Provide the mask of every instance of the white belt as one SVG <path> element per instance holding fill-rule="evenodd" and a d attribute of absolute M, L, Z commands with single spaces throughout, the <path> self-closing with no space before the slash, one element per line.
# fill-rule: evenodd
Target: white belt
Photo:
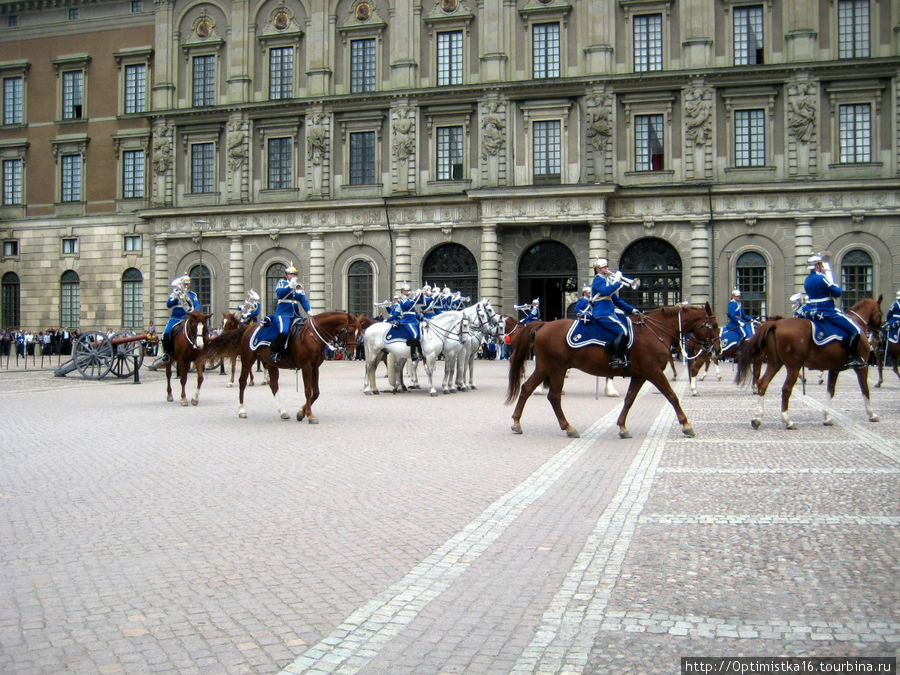
<path fill-rule="evenodd" d="M 818 298 L 816 299 L 809 299 L 808 298 L 807 303 L 811 303 L 828 302 L 833 300 L 830 298 Z"/>

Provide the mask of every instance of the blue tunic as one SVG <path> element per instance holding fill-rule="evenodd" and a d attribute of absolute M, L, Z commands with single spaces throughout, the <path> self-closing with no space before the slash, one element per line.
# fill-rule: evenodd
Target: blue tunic
<path fill-rule="evenodd" d="M 167 303 L 167 307 L 172 309 L 172 314 L 166 325 L 163 335 L 164 337 L 168 336 L 174 326 L 185 319 L 189 313 L 181 304 L 174 291 L 169 297 Z M 198 296 L 192 291 L 188 291 L 187 295 L 193 306 L 193 310 L 200 310 L 200 306 Z"/>
<path fill-rule="evenodd" d="M 279 334 L 287 334 L 294 319 L 306 317 L 300 311 L 301 307 L 308 317 L 310 310 L 310 305 L 304 291 L 300 288 L 292 289 L 289 280 L 281 279 L 276 286 L 275 293 L 278 300 L 274 316 L 274 321 L 278 329 Z"/>
<path fill-rule="evenodd" d="M 394 324 L 399 331 L 403 331 L 408 335 L 408 339 L 419 339 L 419 316 L 416 310 L 416 303 L 413 299 L 406 295 L 402 295 L 398 301 L 392 306 L 389 318 Z"/>
<path fill-rule="evenodd" d="M 589 321 L 591 317 L 590 312 L 590 298 L 583 296 L 577 300 L 574 306 L 574 312 L 577 318 L 587 321 Z"/>
<path fill-rule="evenodd" d="M 814 321 L 828 331 L 828 334 L 843 337 L 861 333 L 860 328 L 850 319 L 835 307 L 834 298 L 841 297 L 841 289 L 837 284 L 828 281 L 823 273 L 812 270 L 804 282 L 804 290 L 808 298 L 807 303 L 798 311 L 801 317 Z"/>
<path fill-rule="evenodd" d="M 635 308 L 618 296 L 618 291 L 622 286 L 622 281 L 612 282 L 602 275 L 596 274 L 591 286 L 592 297 L 599 298 L 591 302 L 592 323 L 600 327 L 604 333 L 610 334 L 608 341 L 620 334 L 627 335 L 627 328 L 624 317 L 616 312 L 617 308 L 626 314 L 631 314 Z"/>
<path fill-rule="evenodd" d="M 525 324 L 540 320 L 540 311 L 538 305 L 532 305 L 530 309 L 526 315 L 521 321 L 521 323 Z"/>
<path fill-rule="evenodd" d="M 885 324 L 883 330 L 884 340 L 896 343 L 900 340 L 900 299 L 897 299 L 891 306 L 885 317 Z"/>
<path fill-rule="evenodd" d="M 744 339 L 752 336 L 754 332 L 752 318 L 743 311 L 741 302 L 733 299 L 729 303 L 727 311 L 729 319 L 728 324 L 721 329 L 720 335 L 721 347 L 723 351 Z"/>
<path fill-rule="evenodd" d="M 243 306 L 240 306 L 235 310 L 240 318 L 240 323 L 243 325 L 252 325 L 258 322 L 261 308 L 258 302 L 255 307 L 250 313 L 245 316 L 243 315 L 244 310 Z"/>

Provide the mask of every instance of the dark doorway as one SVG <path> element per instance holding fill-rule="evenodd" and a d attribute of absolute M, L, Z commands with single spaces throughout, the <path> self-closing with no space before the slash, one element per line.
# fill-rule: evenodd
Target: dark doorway
<path fill-rule="evenodd" d="M 646 238 L 637 241 L 626 248 L 622 255 L 620 270 L 627 278 L 640 278 L 641 284 L 637 291 L 625 286 L 619 291 L 620 297 L 633 306 L 642 310 L 678 304 L 682 299 L 682 266 L 680 254 L 670 243 L 658 238 Z"/>
<path fill-rule="evenodd" d="M 542 320 L 552 320 L 566 317 L 567 295 L 577 290 L 577 262 L 569 248 L 559 242 L 549 241 L 542 241 L 531 246 L 523 255 L 519 264 L 518 293 L 516 304 L 530 304 L 535 297 L 540 300 L 540 316 Z"/>

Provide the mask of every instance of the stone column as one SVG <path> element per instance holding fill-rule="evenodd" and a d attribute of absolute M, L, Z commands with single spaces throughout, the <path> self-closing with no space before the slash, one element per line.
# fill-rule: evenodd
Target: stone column
<path fill-rule="evenodd" d="M 691 261 L 690 296 L 682 300 L 688 300 L 693 304 L 702 304 L 710 299 L 711 280 L 710 240 L 707 220 L 697 220 L 692 224 Z"/>
<path fill-rule="evenodd" d="M 593 260 L 599 257 L 608 258 L 607 226 L 606 219 L 601 220 L 594 220 L 590 222 L 589 243 L 589 259 L 585 261 L 577 261 L 578 265 L 584 264 L 588 270 L 588 280 L 592 280 L 594 275 L 593 270 Z"/>
<path fill-rule="evenodd" d="M 156 237 L 154 244 L 154 263 L 152 269 L 152 276 L 153 280 L 151 304 L 151 314 L 161 336 L 169 317 L 166 305 L 170 292 L 169 285 L 171 274 L 169 268 L 167 239 L 163 237 Z"/>
<path fill-rule="evenodd" d="M 307 289 L 307 294 L 313 314 L 325 311 L 325 246 L 323 232 L 313 232 L 311 236 L 310 247 L 309 278 L 309 285 Z"/>
<path fill-rule="evenodd" d="M 410 230 L 406 228 L 395 230 L 395 272 L 394 285 L 391 291 L 391 295 L 404 283 L 409 283 L 412 287 L 411 271 L 411 245 Z"/>
<path fill-rule="evenodd" d="M 229 268 L 228 305 L 225 311 L 232 311 L 242 303 L 245 298 L 244 260 L 243 239 L 243 235 L 232 235 L 230 242 Z"/>
<path fill-rule="evenodd" d="M 795 221 L 795 227 L 794 242 L 795 256 L 793 282 L 793 290 L 789 289 L 789 295 L 802 289 L 807 272 L 807 260 L 813 251 L 813 239 L 812 228 L 810 219 L 805 219 L 797 218 Z"/>
<path fill-rule="evenodd" d="M 501 303 L 500 290 L 500 259 L 499 242 L 497 232 L 497 225 L 493 223 L 487 223 L 482 226 L 481 259 L 480 263 L 481 269 L 481 283 L 480 296 L 488 298 L 492 305 L 496 307 Z"/>

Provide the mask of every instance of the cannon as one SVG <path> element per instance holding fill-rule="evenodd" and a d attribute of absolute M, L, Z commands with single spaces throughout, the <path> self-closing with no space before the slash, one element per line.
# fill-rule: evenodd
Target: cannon
<path fill-rule="evenodd" d="M 143 363 L 144 353 L 143 342 L 157 339 L 154 333 L 137 334 L 126 331 L 116 333 L 110 337 L 99 331 L 82 333 L 73 345 L 73 357 L 54 371 L 55 376 L 62 377 L 75 370 L 87 379 L 100 380 L 112 372 L 117 378 L 125 378 L 133 376 Z"/>

